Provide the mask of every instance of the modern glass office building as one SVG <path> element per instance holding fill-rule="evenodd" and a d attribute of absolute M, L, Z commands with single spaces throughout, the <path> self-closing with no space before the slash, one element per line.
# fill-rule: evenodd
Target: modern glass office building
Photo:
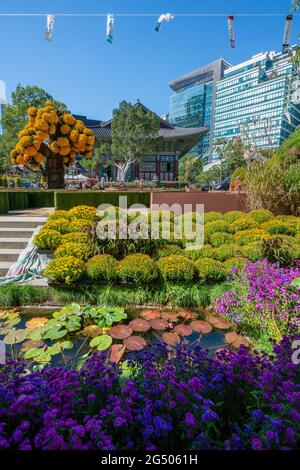
<path fill-rule="evenodd" d="M 0 136 L 2 133 L 1 118 L 3 110 L 5 103 L 6 96 L 5 89 L 5 82 L 0 80 Z"/>
<path fill-rule="evenodd" d="M 222 59 L 219 59 L 209 64 L 170 82 L 169 85 L 175 93 L 169 100 L 169 110 L 168 119 L 171 124 L 182 127 L 207 127 L 211 130 L 207 134 L 194 148 L 190 150 L 189 154 L 198 155 L 206 161 L 212 146 L 213 136 L 214 108 L 216 84 L 230 64 Z"/>
<path fill-rule="evenodd" d="M 214 143 L 221 139 L 232 139 L 240 136 L 248 143 L 260 148 L 277 148 L 300 123 L 299 89 L 300 82 L 299 77 L 291 61 L 291 52 L 283 54 L 272 51 L 258 54 L 238 65 L 228 68 L 224 72 L 224 77 L 216 84 L 216 91 L 214 121 Z"/>

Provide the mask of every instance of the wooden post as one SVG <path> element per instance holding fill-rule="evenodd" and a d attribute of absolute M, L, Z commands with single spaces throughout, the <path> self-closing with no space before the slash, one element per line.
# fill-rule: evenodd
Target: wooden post
<path fill-rule="evenodd" d="M 48 189 L 64 189 L 64 163 L 63 156 L 57 155 L 59 154 L 54 154 L 49 151 L 46 161 L 46 170 L 48 186 Z"/>

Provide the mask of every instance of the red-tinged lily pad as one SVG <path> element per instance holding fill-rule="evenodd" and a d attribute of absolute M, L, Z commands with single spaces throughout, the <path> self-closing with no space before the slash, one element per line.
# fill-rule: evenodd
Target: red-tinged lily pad
<path fill-rule="evenodd" d="M 168 322 L 165 320 L 161 318 L 157 319 L 154 319 L 150 321 L 150 325 L 153 329 L 162 331 L 168 328 L 169 326 Z"/>
<path fill-rule="evenodd" d="M 118 325 L 111 328 L 109 333 L 112 338 L 121 340 L 129 337 L 132 333 L 132 329 L 127 325 Z"/>
<path fill-rule="evenodd" d="M 206 334 L 210 333 L 211 332 L 213 328 L 211 324 L 206 321 L 200 320 L 194 320 L 196 321 L 192 321 L 190 325 L 193 330 L 199 333 Z"/>
<path fill-rule="evenodd" d="M 26 322 L 26 327 L 29 329 L 34 329 L 40 327 L 42 327 L 46 322 L 47 324 L 48 318 L 44 317 L 35 317 Z"/>
<path fill-rule="evenodd" d="M 171 333 L 165 332 L 162 336 L 163 341 L 167 344 L 174 347 L 178 345 L 180 343 L 180 339 L 179 335 L 175 332 L 169 332 Z"/>
<path fill-rule="evenodd" d="M 113 344 L 111 347 L 110 360 L 111 362 L 118 363 L 122 357 L 125 351 L 125 345 L 121 344 Z"/>
<path fill-rule="evenodd" d="M 22 344 L 21 351 L 23 353 L 24 353 L 29 350 L 29 349 L 42 347 L 43 345 L 44 344 L 42 340 L 27 340 Z"/>
<path fill-rule="evenodd" d="M 228 329 L 232 327 L 232 325 L 228 320 L 220 318 L 216 319 L 218 320 L 214 320 L 213 326 L 218 329 L 224 329 L 224 330 Z"/>
<path fill-rule="evenodd" d="M 126 348 L 127 349 L 131 351 L 138 351 L 143 349 L 147 344 L 146 340 L 143 337 L 139 336 L 131 336 L 125 339 L 124 339 L 123 343 Z"/>
<path fill-rule="evenodd" d="M 176 322 L 179 320 L 178 316 L 179 318 L 178 312 L 172 311 L 169 312 L 167 311 L 161 313 L 161 317 L 165 320 L 171 322 Z"/>
<path fill-rule="evenodd" d="M 187 336 L 191 335 L 193 331 L 190 325 L 185 325 L 181 324 L 183 325 L 176 325 L 173 331 L 182 336 Z"/>
<path fill-rule="evenodd" d="M 196 316 L 196 314 L 190 310 L 182 309 L 180 311 L 179 309 L 178 315 L 186 320 L 190 320 L 195 318 Z"/>
<path fill-rule="evenodd" d="M 231 344 L 235 342 L 239 337 L 239 335 L 235 332 L 230 332 L 225 334 L 225 339 L 228 344 Z"/>
<path fill-rule="evenodd" d="M 246 337 L 242 336 L 238 336 L 238 338 L 232 343 L 235 348 L 239 348 L 242 345 L 248 347 L 250 346 L 250 342 Z"/>
<path fill-rule="evenodd" d="M 141 312 L 140 316 L 146 320 L 150 321 L 151 320 L 156 319 L 161 317 L 161 312 L 158 310 L 145 310 Z"/>
<path fill-rule="evenodd" d="M 131 327 L 133 331 L 138 332 L 145 332 L 149 330 L 150 328 L 150 324 L 147 320 L 136 318 L 129 323 L 130 329 Z"/>

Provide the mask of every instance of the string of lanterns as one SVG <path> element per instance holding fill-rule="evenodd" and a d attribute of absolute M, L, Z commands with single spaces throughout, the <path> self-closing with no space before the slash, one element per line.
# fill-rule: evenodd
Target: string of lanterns
<path fill-rule="evenodd" d="M 227 17 L 228 33 L 231 48 L 235 48 L 236 44 L 234 23 L 236 17 L 279 17 L 286 16 L 280 13 L 241 13 L 233 15 L 228 15 L 221 13 L 211 14 L 213 13 L 181 13 L 174 15 L 170 13 L 159 14 L 159 15 L 151 13 L 125 13 L 115 14 L 93 13 L 62 13 L 54 14 L 34 13 L 0 13 L 0 17 L 19 16 L 46 16 L 46 23 L 45 38 L 48 42 L 52 40 L 54 32 L 55 18 L 59 16 L 66 17 L 106 17 L 106 39 L 108 43 L 113 44 L 113 36 L 115 27 L 116 17 L 150 17 L 157 16 L 157 20 L 155 24 L 155 28 L 156 33 L 159 33 L 162 25 L 165 22 L 170 23 L 175 17 Z M 293 16 L 300 16 L 296 14 L 297 15 L 288 14 L 286 17 L 285 24 L 282 48 L 283 53 L 288 52 L 290 43 Z"/>

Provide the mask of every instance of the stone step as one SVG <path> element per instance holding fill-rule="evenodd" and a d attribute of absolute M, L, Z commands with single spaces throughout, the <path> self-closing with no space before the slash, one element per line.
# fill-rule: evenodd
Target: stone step
<path fill-rule="evenodd" d="M 5 216 L 0 216 L 0 227 L 9 228 L 35 228 L 39 226 L 44 224 L 47 219 L 44 217 L 27 217 Z"/>
<path fill-rule="evenodd" d="M 0 261 L 0 277 L 4 277 L 11 266 L 13 264 L 10 262 L 4 261 Z"/>
<path fill-rule="evenodd" d="M 0 248 L 9 250 L 10 249 L 22 249 L 26 248 L 27 244 L 28 244 L 29 238 L 24 238 L 18 237 L 20 238 L 15 238 L 11 237 L 13 238 L 0 238 Z"/>
<path fill-rule="evenodd" d="M 32 228 L 27 227 L 23 228 L 17 227 L 0 227 L 0 243 L 2 238 L 14 238 L 18 237 L 25 238 L 30 238 L 35 228 L 31 227 Z"/>
<path fill-rule="evenodd" d="M 5 249 L 1 248 L 1 243 L 0 246 L 0 261 L 6 262 L 4 261 L 9 261 L 13 263 L 17 260 L 19 256 L 22 251 L 22 249 L 17 249 L 13 248 L 9 249 Z"/>

